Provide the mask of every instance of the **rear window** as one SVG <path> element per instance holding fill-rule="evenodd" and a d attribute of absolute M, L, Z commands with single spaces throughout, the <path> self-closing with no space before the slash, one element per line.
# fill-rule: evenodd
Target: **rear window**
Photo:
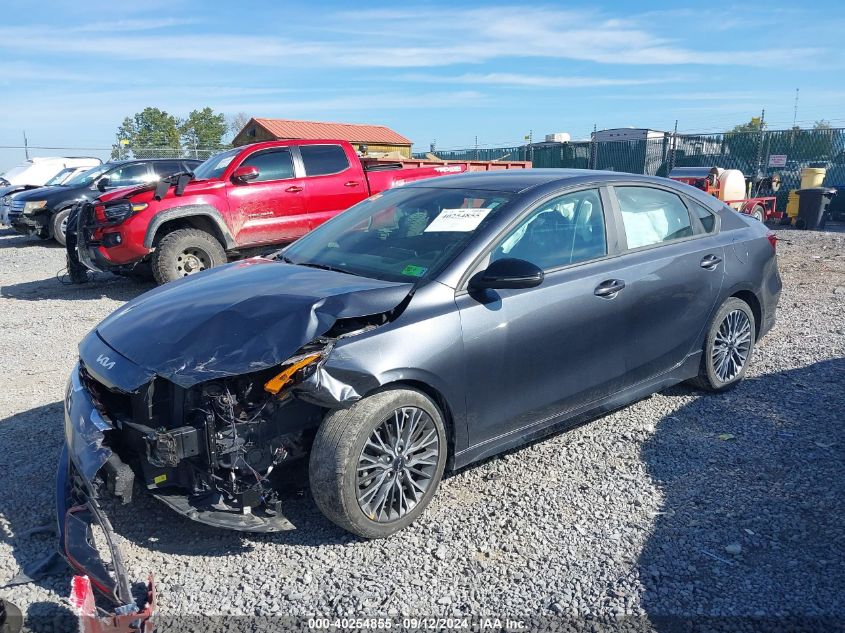
<path fill-rule="evenodd" d="M 159 161 L 153 163 L 153 169 L 158 177 L 164 177 L 172 175 L 183 170 L 183 164 L 179 161 Z"/>
<path fill-rule="evenodd" d="M 690 205 L 693 212 L 699 219 L 706 233 L 710 233 L 714 231 L 715 227 L 715 216 L 713 212 L 707 209 L 699 203 L 694 201 L 690 201 Z"/>
<path fill-rule="evenodd" d="M 334 174 L 344 171 L 349 167 L 349 162 L 346 154 L 343 148 L 337 145 L 304 145 L 299 147 L 305 169 L 306 176 L 316 176 Z"/>

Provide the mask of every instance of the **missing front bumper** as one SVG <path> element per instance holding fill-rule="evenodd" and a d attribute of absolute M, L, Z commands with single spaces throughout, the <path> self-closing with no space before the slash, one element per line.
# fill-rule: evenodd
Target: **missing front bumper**
<path fill-rule="evenodd" d="M 152 619 L 155 612 L 154 588 L 151 579 L 142 601 L 134 598 L 121 553 L 114 541 L 114 532 L 108 519 L 97 503 L 93 479 L 113 454 L 103 443 L 104 433 L 111 426 L 97 411 L 90 396 L 81 383 L 78 372 L 73 372 L 65 401 L 65 443 L 59 461 L 56 480 L 56 503 L 59 552 L 79 575 L 74 578 L 71 600 L 77 610 L 82 630 L 96 632 L 153 631 Z M 97 591 L 108 604 L 108 610 L 97 608 L 92 589 Z M 108 555 L 105 561 L 97 545 Z"/>

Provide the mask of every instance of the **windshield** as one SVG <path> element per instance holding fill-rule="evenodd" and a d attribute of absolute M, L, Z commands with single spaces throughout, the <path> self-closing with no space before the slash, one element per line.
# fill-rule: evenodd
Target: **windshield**
<path fill-rule="evenodd" d="M 490 220 L 510 198 L 511 194 L 487 191 L 414 187 L 394 189 L 367 199 L 314 230 L 284 250 L 280 258 L 291 263 L 330 269 L 388 281 L 413 282 L 436 275 L 465 247 L 479 227 Z"/>
<path fill-rule="evenodd" d="M 214 155 L 196 167 L 193 171 L 194 177 L 199 180 L 218 178 L 222 175 L 226 168 L 231 162 L 240 152 L 242 148 L 234 148 Z"/>
<path fill-rule="evenodd" d="M 49 180 L 46 182 L 44 186 L 52 186 L 61 184 L 68 176 L 72 174 L 75 170 L 74 168 L 64 168 Z"/>
<path fill-rule="evenodd" d="M 97 179 L 104 173 L 114 167 L 114 164 L 105 163 L 107 164 L 99 165 L 81 173 L 62 184 L 70 187 L 83 186 L 88 186 Z"/>

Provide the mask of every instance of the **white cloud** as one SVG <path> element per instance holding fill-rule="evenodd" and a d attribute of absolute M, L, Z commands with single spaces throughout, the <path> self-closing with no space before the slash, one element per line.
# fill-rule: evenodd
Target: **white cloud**
<path fill-rule="evenodd" d="M 10 27 L 0 28 L 0 47 L 43 53 L 94 55 L 131 59 L 168 60 L 260 66 L 296 65 L 300 67 L 421 68 L 485 62 L 507 58 L 566 59 L 605 64 L 663 66 L 698 64 L 764 66 L 799 63 L 818 53 L 817 49 L 768 47 L 762 50 L 695 50 L 659 32 L 629 20 L 609 19 L 595 11 L 536 8 L 487 7 L 478 9 L 365 10 L 318 16 L 320 26 L 309 23 L 285 30 L 285 37 L 227 32 L 198 34 L 173 32 L 173 28 L 184 25 L 187 21 L 167 18 L 123 20 L 98 23 L 82 27 L 89 32 L 85 37 L 66 37 L 66 31 L 44 27 L 31 28 Z M 336 37 L 327 40 L 328 32 Z"/>
<path fill-rule="evenodd" d="M 399 77 L 404 80 L 417 82 L 459 84 L 528 87 L 566 88 L 635 86 L 665 83 L 677 80 L 677 78 L 662 77 L 658 78 L 614 78 L 579 76 L 549 76 L 512 73 L 468 73 L 458 76 L 443 76 L 432 74 L 407 74 Z"/>

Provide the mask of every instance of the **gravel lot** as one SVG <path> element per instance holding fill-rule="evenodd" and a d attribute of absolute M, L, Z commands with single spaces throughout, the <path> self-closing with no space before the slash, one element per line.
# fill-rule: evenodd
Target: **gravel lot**
<path fill-rule="evenodd" d="M 685 387 L 674 388 L 584 426 L 457 473 L 447 479 L 424 517 L 412 528 L 383 542 L 361 542 L 329 524 L 317 511 L 301 482 L 285 495 L 286 512 L 300 529 L 270 537 L 215 530 L 186 520 L 144 496 L 132 507 L 112 508 L 113 520 L 133 579 L 156 574 L 162 614 L 327 615 L 345 616 L 383 614 L 584 617 L 639 616 L 627 620 L 666 631 L 661 616 L 833 617 L 845 625 L 845 230 L 834 225 L 828 233 L 780 230 L 779 258 L 785 286 L 776 327 L 757 349 L 747 380 L 728 395 L 706 396 Z M 114 308 L 151 286 L 104 275 L 88 286 L 62 286 L 55 273 L 64 266 L 62 249 L 0 230 L 0 378 L 0 586 L 53 547 L 52 535 L 22 535 L 26 530 L 53 521 L 52 479 L 60 444 L 63 389 L 81 337 Z M 62 629 L 70 573 L 0 592 L 36 620 L 33 629 Z"/>

